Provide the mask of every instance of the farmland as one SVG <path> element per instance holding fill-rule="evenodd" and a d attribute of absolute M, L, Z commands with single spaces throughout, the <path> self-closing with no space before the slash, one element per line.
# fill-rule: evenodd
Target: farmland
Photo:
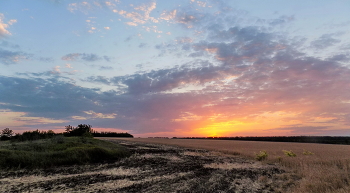
<path fill-rule="evenodd" d="M 288 192 L 300 178 L 292 173 L 282 169 L 277 165 L 264 163 L 236 155 L 225 154 L 221 152 L 177 147 L 165 145 L 130 141 L 114 140 L 114 142 L 127 148 L 132 154 L 130 157 L 120 159 L 114 162 L 100 163 L 93 163 L 82 165 L 66 166 L 62 166 L 43 169 L 27 169 L 4 171 L 0 171 L 0 192 L 151 192 L 251 192 Z"/>
<path fill-rule="evenodd" d="M 82 165 L 61 166 L 45 168 L 0 170 L 0 192 L 112 192 L 254 192 L 340 192 L 349 192 L 349 158 L 350 146 L 340 145 L 263 142 L 186 139 L 129 138 L 102 138 L 125 148 L 130 152 L 132 156 L 109 162 L 90 163 Z M 260 152 L 266 152 L 267 157 L 259 161 L 255 160 Z"/>
<path fill-rule="evenodd" d="M 130 141 L 136 141 L 148 143 L 154 143 L 172 145 L 189 148 L 200 149 L 204 149 L 212 151 L 217 151 L 229 154 L 240 155 L 247 158 L 253 159 L 258 152 L 262 151 L 266 151 L 268 155 L 267 159 L 262 162 L 267 163 L 271 163 L 280 165 L 287 170 L 295 173 L 302 179 L 298 181 L 294 191 L 297 192 L 350 192 L 350 146 L 346 145 L 314 144 L 275 142 L 263 142 L 241 141 L 212 140 L 192 139 L 172 139 L 150 138 L 136 138 L 132 139 L 126 139 Z M 283 150 L 295 152 L 296 157 L 290 157 L 284 154 Z"/>

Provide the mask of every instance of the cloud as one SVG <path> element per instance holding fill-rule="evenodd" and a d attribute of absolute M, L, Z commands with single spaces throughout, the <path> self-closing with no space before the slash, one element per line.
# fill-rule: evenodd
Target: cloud
<path fill-rule="evenodd" d="M 82 2 L 78 3 L 71 3 L 69 4 L 67 9 L 71 12 L 73 13 L 74 12 L 78 10 L 83 12 L 86 13 L 90 10 L 92 9 L 92 5 L 88 2 Z"/>
<path fill-rule="evenodd" d="M 39 57 L 38 59 L 39 61 L 48 62 L 52 62 L 55 60 L 51 57 Z"/>
<path fill-rule="evenodd" d="M 311 42 L 311 46 L 317 49 L 324 49 L 334 45 L 342 41 L 336 39 L 332 37 L 334 35 L 332 34 L 325 34 L 323 35 L 316 40 L 315 40 Z"/>
<path fill-rule="evenodd" d="M 17 20 L 15 19 L 11 19 L 8 23 L 10 25 L 14 25 L 12 24 L 17 23 Z"/>
<path fill-rule="evenodd" d="M 176 16 L 177 12 L 177 10 L 174 10 L 170 11 L 163 11 L 163 13 L 161 14 L 159 19 L 169 21 L 174 20 Z"/>
<path fill-rule="evenodd" d="M 269 131 L 287 131 L 288 133 L 288 135 L 316 135 L 320 136 L 339 135 L 347 135 L 349 134 L 349 130 L 347 129 L 335 129 L 331 127 L 327 126 L 314 126 L 296 125 L 289 125 L 291 126 L 281 127 L 282 128 L 269 129 Z"/>
<path fill-rule="evenodd" d="M 111 60 L 111 58 L 107 56 L 103 56 L 103 60 L 104 59 L 108 62 L 112 61 Z"/>
<path fill-rule="evenodd" d="M 114 68 L 110 66 L 100 66 L 100 68 L 98 69 L 103 70 L 113 70 Z"/>
<path fill-rule="evenodd" d="M 93 62 L 98 61 L 103 59 L 109 62 L 110 62 L 110 57 L 106 56 L 103 56 L 101 57 L 96 54 L 90 53 L 92 54 L 80 53 L 71 53 L 62 57 L 61 59 L 67 61 L 76 61 L 80 60 L 89 62 Z"/>
<path fill-rule="evenodd" d="M 12 42 L 4 41 L 5 40 L 1 41 L 0 46 L 1 47 L 14 49 L 18 49 L 21 47 L 19 45 L 11 43 Z"/>
<path fill-rule="evenodd" d="M 80 115 L 84 113 L 80 111 L 87 111 L 90 109 L 82 107 L 86 105 L 91 107 L 95 106 L 93 100 L 95 93 L 93 90 L 75 86 L 74 84 L 60 81 L 56 79 L 26 78 L 20 78 L 0 76 L 0 91 L 2 94 L 0 97 L 1 104 L 0 109 L 9 109 L 15 112 L 25 112 L 28 116 L 37 117 L 48 117 L 54 119 L 66 118 L 75 115 Z M 78 104 L 76 100 L 80 101 Z M 59 69 L 58 67 L 54 69 Z"/>
<path fill-rule="evenodd" d="M 69 11 L 72 13 L 79 11 L 85 14 L 87 14 L 92 11 L 100 9 L 114 9 L 120 2 L 119 0 L 115 0 L 107 1 L 100 0 L 88 1 L 79 0 L 75 2 L 68 4 L 67 9 Z"/>
<path fill-rule="evenodd" d="M 72 64 L 67 64 L 69 63 L 65 64 L 65 67 L 68 68 L 74 68 L 70 65 Z"/>
<path fill-rule="evenodd" d="M 96 61 L 102 59 L 100 57 L 95 54 L 82 54 L 81 58 L 82 60 L 91 62 Z"/>
<path fill-rule="evenodd" d="M 207 3 L 203 1 L 201 1 L 191 0 L 191 3 L 195 3 L 199 6 L 202 7 L 206 7 L 207 5 Z"/>
<path fill-rule="evenodd" d="M 34 77 L 20 78 L 0 76 L 0 109 L 7 109 L 13 112 L 24 112 L 25 116 L 70 121 L 72 125 L 86 120 L 95 127 L 118 128 L 130 131 L 134 133 L 171 132 L 186 130 L 204 129 L 211 125 L 219 125 L 234 120 L 243 124 L 231 126 L 232 133 L 242 125 L 256 123 L 256 125 L 277 124 L 265 126 L 274 130 L 266 130 L 267 135 L 273 131 L 289 134 L 330 134 L 344 131 L 350 124 L 350 69 L 343 63 L 349 60 L 348 56 L 344 53 L 331 54 L 324 59 L 305 53 L 300 39 L 283 35 L 271 26 L 285 25 L 294 19 L 284 16 L 279 16 L 275 19 L 249 23 L 245 21 L 240 23 L 242 17 L 237 10 L 220 8 L 221 13 L 215 11 L 203 14 L 195 10 L 187 8 L 161 14 L 164 20 L 173 20 L 177 25 L 187 28 L 190 37 L 180 37 L 156 46 L 160 53 L 159 58 L 168 53 L 175 57 L 180 56 L 183 62 L 173 67 L 140 72 L 122 76 L 93 76 L 79 80 L 95 84 L 95 88 L 86 88 L 78 85 L 70 79 L 63 79 L 62 69 L 58 66 L 53 69 L 54 75 L 38 74 Z M 114 9 L 135 25 L 157 22 L 149 15 L 155 8 L 155 3 L 137 7 L 131 12 Z M 62 60 L 71 62 L 78 61 L 94 62 L 102 60 L 110 61 L 110 57 L 84 53 L 70 53 L 62 57 Z M 323 49 L 338 43 L 333 35 L 323 35 L 313 43 L 312 49 Z M 16 52 L 3 52 L 8 56 L 24 53 Z M 96 65 L 102 70 L 108 70 L 113 67 Z M 152 24 L 143 29 L 155 31 Z"/>
<path fill-rule="evenodd" d="M 278 18 L 271 20 L 267 23 L 270 23 L 268 24 L 275 27 L 279 25 L 284 25 L 291 22 L 295 20 L 294 16 L 288 16 L 282 15 L 284 16 L 281 16 Z"/>
<path fill-rule="evenodd" d="M 15 64 L 23 60 L 27 60 L 32 57 L 32 56 L 33 55 L 29 54 L 19 51 L 13 51 L 5 50 L 0 48 L 0 63 L 7 65 L 14 64 Z"/>
<path fill-rule="evenodd" d="M 72 54 L 68 54 L 62 57 L 61 59 L 63 60 L 70 61 L 74 61 L 78 59 L 79 56 L 80 58 L 81 54 L 77 53 L 70 53 Z"/>
<path fill-rule="evenodd" d="M 132 75 L 107 78 L 108 77 L 91 77 L 90 81 L 117 87 L 122 95 L 141 100 L 132 105 L 128 105 L 128 111 L 135 112 L 134 116 L 141 120 L 148 118 L 149 122 L 139 121 L 144 125 L 152 127 L 154 131 L 162 131 L 161 123 L 167 125 L 167 129 L 172 128 L 189 128 L 205 126 L 213 116 L 214 112 L 223 121 L 232 120 L 253 121 L 262 120 L 259 115 L 265 113 L 286 112 L 294 115 L 291 117 L 278 120 L 286 122 L 292 121 L 316 123 L 319 118 L 334 117 L 328 126 L 313 126 L 283 127 L 280 131 L 291 130 L 302 133 L 338 133 L 332 127 L 338 127 L 340 133 L 349 122 L 349 112 L 350 69 L 338 62 L 349 60 L 345 55 L 334 55 L 326 59 L 322 59 L 302 53 L 297 39 L 288 38 L 266 28 L 252 25 L 240 26 L 230 25 L 230 19 L 218 27 L 213 27 L 216 21 L 207 15 L 208 22 L 204 23 L 191 21 L 197 17 L 183 17 L 181 21 L 194 26 L 197 29 L 205 29 L 206 36 L 196 39 L 182 38 L 174 43 L 165 43 L 156 47 L 162 52 L 168 52 L 172 54 L 182 54 L 191 58 L 195 56 L 200 59 L 203 55 L 207 60 L 199 59 L 185 65 L 172 68 L 155 70 Z M 196 117 L 196 120 L 185 118 L 188 113 Z M 130 115 L 127 113 L 117 113 L 126 116 Z M 123 104 L 129 104 L 125 100 Z M 141 124 L 135 128 L 142 127 Z"/>
<path fill-rule="evenodd" d="M 4 14 L 0 13 L 0 38 L 2 38 L 6 36 L 11 35 L 11 34 L 7 29 L 9 26 L 17 22 L 16 20 L 11 20 L 7 23 L 9 24 L 4 23 Z"/>
<path fill-rule="evenodd" d="M 143 48 L 147 46 L 147 43 L 140 43 L 138 47 L 141 48 Z"/>
<path fill-rule="evenodd" d="M 120 10 L 114 9 L 113 12 L 116 13 L 117 13 L 125 18 L 132 20 L 130 22 L 126 22 L 126 24 L 132 26 L 136 26 L 142 24 L 144 24 L 148 22 L 156 23 L 160 22 L 155 18 L 150 16 L 150 14 L 156 7 L 156 2 L 152 2 L 148 4 L 144 4 L 140 6 L 134 7 L 134 10 L 136 11 L 129 12 L 124 10 Z"/>

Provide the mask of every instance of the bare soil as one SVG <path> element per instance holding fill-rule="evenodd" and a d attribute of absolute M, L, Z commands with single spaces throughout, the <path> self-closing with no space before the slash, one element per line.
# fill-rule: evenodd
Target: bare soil
<path fill-rule="evenodd" d="M 152 193 L 157 192 L 260 192 L 266 193 L 271 192 L 288 192 L 300 178 L 294 174 L 283 170 L 280 166 L 273 164 L 266 164 L 242 157 L 238 155 L 226 154 L 218 152 L 205 150 L 183 148 L 157 144 L 150 144 L 138 142 L 113 140 L 112 142 L 121 144 L 129 149 L 134 154 L 130 157 L 112 163 L 96 164 L 80 166 L 70 166 L 48 169 L 9 171 L 0 171 L 0 192 L 148 192 Z"/>

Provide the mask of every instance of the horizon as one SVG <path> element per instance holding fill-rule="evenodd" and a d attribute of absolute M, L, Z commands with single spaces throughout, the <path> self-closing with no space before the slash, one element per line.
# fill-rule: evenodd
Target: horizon
<path fill-rule="evenodd" d="M 0 1 L 0 130 L 9 128 L 18 133 L 34 130 L 52 130 L 56 132 L 64 131 L 64 126 L 85 123 L 91 124 L 97 131 L 127 132 L 137 137 L 166 136 L 297 136 L 301 135 L 320 136 L 350 136 L 350 15 L 348 9 L 350 2 L 341 1 L 331 2 L 313 0 L 306 2 L 300 0 L 277 2 L 268 0 L 263 2 L 216 0 L 182 0 L 174 2 L 154 0 L 105 0 L 54 0 L 36 1 Z"/>

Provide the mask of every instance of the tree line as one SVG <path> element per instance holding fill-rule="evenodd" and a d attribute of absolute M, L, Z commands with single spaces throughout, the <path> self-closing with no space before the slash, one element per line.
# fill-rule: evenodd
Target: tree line
<path fill-rule="evenodd" d="M 128 137 L 133 138 L 133 135 L 132 135 L 128 133 L 106 132 L 101 132 L 95 131 L 93 130 L 91 125 L 85 124 L 80 124 L 76 127 L 74 127 L 70 125 L 66 126 L 65 127 L 65 132 L 61 133 L 55 133 L 53 130 L 43 131 L 36 130 L 32 131 L 26 131 L 21 134 L 19 133 L 14 133 L 12 129 L 7 128 L 3 129 L 0 134 L 0 140 L 3 141 L 9 140 L 18 141 L 30 141 L 35 140 L 52 138 L 52 137 L 60 135 L 68 137 L 74 136 L 91 137 Z"/>

